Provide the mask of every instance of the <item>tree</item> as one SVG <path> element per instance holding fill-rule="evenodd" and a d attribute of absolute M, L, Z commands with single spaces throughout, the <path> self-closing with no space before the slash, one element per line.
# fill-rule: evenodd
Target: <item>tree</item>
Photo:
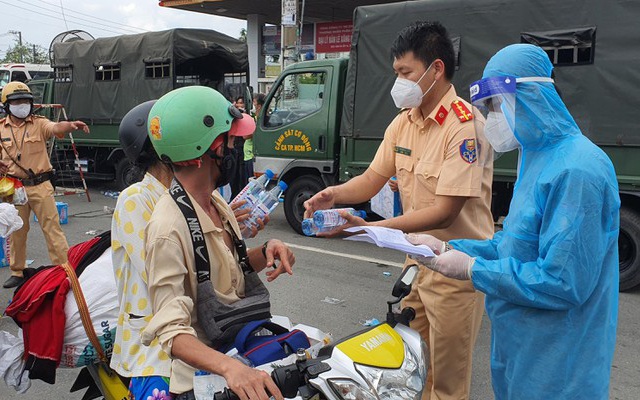
<path fill-rule="evenodd" d="M 246 43 L 247 41 L 247 30 L 244 28 L 243 27 L 240 31 L 240 35 L 238 39 L 239 40 Z"/>
<path fill-rule="evenodd" d="M 39 64 L 48 64 L 49 62 L 47 49 L 39 45 L 35 45 L 27 42 L 21 45 L 16 37 L 14 45 L 10 47 L 7 51 L 4 58 L 0 62 L 5 63 L 17 63 L 21 62 Z"/>

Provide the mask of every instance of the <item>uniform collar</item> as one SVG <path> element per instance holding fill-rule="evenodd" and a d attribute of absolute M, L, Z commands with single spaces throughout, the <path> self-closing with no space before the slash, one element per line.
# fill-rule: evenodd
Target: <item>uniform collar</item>
<path fill-rule="evenodd" d="M 450 110 L 451 103 L 457 99 L 457 94 L 452 83 L 450 88 L 440 100 L 439 102 L 429 115 L 424 120 L 420 108 L 413 108 L 407 113 L 407 117 L 411 123 L 414 123 L 422 127 L 426 126 L 427 120 L 431 120 L 441 126 L 446 118 Z"/>
<path fill-rule="evenodd" d="M 10 125 L 14 127 L 19 127 L 19 126 L 14 124 L 11 120 L 8 114 L 4 119 L 4 126 L 6 126 Z M 25 118 L 25 124 L 33 122 L 32 116 L 31 114 Z"/>

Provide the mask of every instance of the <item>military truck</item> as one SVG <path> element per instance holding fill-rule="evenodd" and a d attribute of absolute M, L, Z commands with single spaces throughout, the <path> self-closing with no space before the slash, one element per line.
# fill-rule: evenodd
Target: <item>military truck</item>
<path fill-rule="evenodd" d="M 245 43 L 215 31 L 202 29 L 173 29 L 164 31 L 58 43 L 53 45 L 53 61 L 54 79 L 33 81 L 29 84 L 34 94 L 36 103 L 56 103 L 64 106 L 69 119 L 82 120 L 89 125 L 91 133 L 74 135 L 81 162 L 75 163 L 68 140 L 58 141 L 52 160 L 71 160 L 54 166 L 62 174 L 82 168 L 88 178 L 111 180 L 115 179 L 118 187 L 123 188 L 139 179 L 119 146 L 118 127 L 123 116 L 136 105 L 147 100 L 156 99 L 175 88 L 192 85 L 203 85 L 215 88 L 231 99 L 245 93 L 248 70 L 247 47 Z"/>
<path fill-rule="evenodd" d="M 640 283 L 640 134 L 636 117 L 640 104 L 637 94 L 640 89 L 640 55 L 633 43 L 640 41 L 640 30 L 635 28 L 640 12 L 640 3 L 626 1 L 570 0 L 559 2 L 548 0 L 480 0 L 453 2 L 445 0 L 428 0 L 357 7 L 354 13 L 354 28 L 349 60 L 318 60 L 298 63 L 283 71 L 268 94 L 255 135 L 256 173 L 269 168 L 290 185 L 284 200 L 285 215 L 292 228 L 300 233 L 304 201 L 324 187 L 342 182 L 362 173 L 369 165 L 389 123 L 397 112 L 389 93 L 395 78 L 389 49 L 399 30 L 415 20 L 438 20 L 448 28 L 456 51 L 455 86 L 459 95 L 468 99 L 470 83 L 481 78 L 486 61 L 501 48 L 511 43 L 529 43 L 540 46 L 546 51 L 555 67 L 556 82 L 568 107 L 585 135 L 603 148 L 613 161 L 617 172 L 622 202 L 619 248 L 620 260 L 620 288 L 627 289 Z M 517 152 L 511 152 L 495 162 L 492 209 L 496 218 L 507 213 L 516 174 Z"/>

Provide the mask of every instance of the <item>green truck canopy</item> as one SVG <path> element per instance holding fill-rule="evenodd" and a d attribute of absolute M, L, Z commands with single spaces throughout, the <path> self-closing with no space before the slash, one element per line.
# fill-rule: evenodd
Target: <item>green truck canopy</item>
<path fill-rule="evenodd" d="M 640 16 L 640 1 L 564 0 L 477 0 L 471 1 L 425 0 L 358 7 L 354 14 L 354 29 L 341 127 L 341 136 L 360 138 L 382 138 L 387 125 L 397 113 L 389 93 L 395 78 L 392 68 L 391 46 L 401 28 L 417 20 L 438 20 L 447 28 L 456 48 L 458 64 L 453 81 L 459 96 L 469 100 L 469 87 L 472 82 L 481 78 L 485 64 L 493 54 L 507 45 L 515 43 L 529 43 L 541 46 L 554 61 L 556 82 L 562 93 L 563 98 L 584 134 L 600 145 L 640 145 L 637 117 L 640 101 L 637 91 L 640 86 L 640 56 L 638 20 Z"/>
<path fill-rule="evenodd" d="M 195 84 L 207 85 L 224 92 L 224 74 L 229 73 L 248 73 L 248 56 L 246 43 L 215 31 L 203 29 L 172 29 L 163 31 L 81 41 L 58 43 L 53 46 L 54 58 L 53 65 L 56 72 L 56 85 L 55 96 L 56 102 L 65 105 L 70 118 L 81 119 L 96 124 L 117 123 L 132 107 L 145 101 L 158 98 L 165 93 L 177 87 Z"/>

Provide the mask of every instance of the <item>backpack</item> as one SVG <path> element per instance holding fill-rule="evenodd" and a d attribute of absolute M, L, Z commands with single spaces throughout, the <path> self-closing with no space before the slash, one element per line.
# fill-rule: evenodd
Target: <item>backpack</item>
<path fill-rule="evenodd" d="M 247 323 L 237 334 L 233 346 L 237 349 L 238 353 L 248 359 L 256 366 L 285 358 L 299 349 L 306 349 L 311 346 L 307 335 L 303 332 L 297 329 L 290 331 L 283 327 L 268 320 L 260 320 Z M 264 335 L 265 331 L 272 333 Z"/>

